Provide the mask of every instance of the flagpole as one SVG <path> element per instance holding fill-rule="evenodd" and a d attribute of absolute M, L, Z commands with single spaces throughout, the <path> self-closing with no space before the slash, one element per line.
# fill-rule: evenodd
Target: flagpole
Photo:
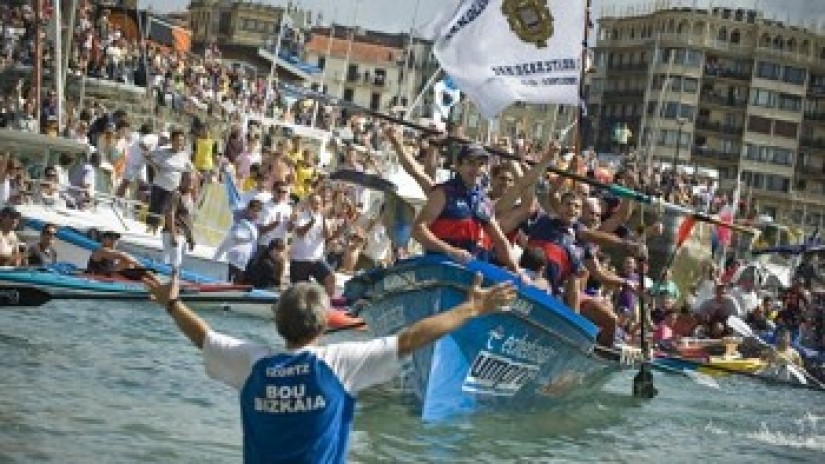
<path fill-rule="evenodd" d="M 349 67 L 351 56 L 352 47 L 356 32 L 358 18 L 358 14 L 360 5 L 360 0 L 356 0 L 353 15 L 353 23 L 350 28 L 350 36 L 343 71 L 344 75 L 340 81 L 339 90 L 340 98 L 343 99 L 345 82 L 348 77 Z M 355 99 L 355 95 L 353 95 L 353 100 Z"/>
<path fill-rule="evenodd" d="M 591 18 L 590 13 L 592 0 L 586 0 L 585 7 L 585 17 L 583 27 L 583 35 L 582 50 L 580 62 L 579 100 L 577 117 L 576 138 L 578 147 L 573 151 L 578 154 L 583 153 L 583 126 L 584 112 L 583 105 L 586 105 L 585 94 L 585 77 L 587 70 L 587 58 L 589 50 L 589 32 L 591 25 Z"/>
<path fill-rule="evenodd" d="M 432 75 L 425 85 L 421 91 L 416 97 L 414 101 L 410 104 L 405 112 L 404 111 L 403 118 L 405 119 L 412 116 L 413 112 L 423 99 L 423 95 L 430 90 L 437 80 L 441 73 L 442 69 L 439 67 Z"/>
<path fill-rule="evenodd" d="M 331 52 L 334 39 L 334 26 L 335 28 L 334 20 L 337 9 L 333 6 L 332 20 L 330 21 L 328 41 L 325 57 L 324 69 L 322 70 L 321 83 L 321 93 L 328 93 L 328 89 L 324 88 L 326 85 L 327 70 L 329 69 Z M 311 122 L 311 127 L 315 127 L 320 104 L 316 99 L 313 109 L 313 114 Z"/>

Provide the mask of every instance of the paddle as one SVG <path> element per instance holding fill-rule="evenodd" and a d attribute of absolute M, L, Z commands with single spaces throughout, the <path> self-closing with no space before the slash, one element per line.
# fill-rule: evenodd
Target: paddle
<path fill-rule="evenodd" d="M 76 292 L 52 293 L 36 287 L 28 286 L 0 286 L 0 306 L 9 307 L 30 307 L 41 306 L 53 300 L 97 300 L 120 301 L 148 301 L 149 297 L 145 291 L 109 292 L 99 292 L 89 293 L 80 291 Z M 183 293 L 182 297 L 188 302 L 202 303 L 207 302 L 233 304 L 273 304 L 277 302 L 277 298 L 271 297 L 254 297 L 242 295 L 219 295 L 207 293 L 199 294 L 189 294 Z"/>
<path fill-rule="evenodd" d="M 777 349 L 760 338 L 745 321 L 735 315 L 731 315 L 727 320 L 727 325 L 732 329 L 742 336 L 748 338 L 752 338 L 758 341 L 761 345 L 766 347 L 775 352 Z M 803 368 L 790 363 L 786 366 L 790 373 L 804 384 L 806 379 L 824 391 L 825 385 L 810 374 Z"/>

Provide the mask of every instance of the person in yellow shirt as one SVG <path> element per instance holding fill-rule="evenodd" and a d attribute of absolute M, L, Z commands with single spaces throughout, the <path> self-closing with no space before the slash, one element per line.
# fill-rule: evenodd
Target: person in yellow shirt
<path fill-rule="evenodd" d="M 206 128 L 202 126 L 197 130 L 196 137 L 193 143 L 193 163 L 197 171 L 208 181 L 215 167 L 215 160 L 217 152 L 217 144 L 215 140 L 211 138 Z"/>
<path fill-rule="evenodd" d="M 302 199 L 311 191 L 318 174 L 315 165 L 314 157 L 311 151 L 307 149 L 302 152 L 302 157 L 296 162 L 295 169 L 295 182 L 293 191 L 293 195 L 300 199 Z"/>

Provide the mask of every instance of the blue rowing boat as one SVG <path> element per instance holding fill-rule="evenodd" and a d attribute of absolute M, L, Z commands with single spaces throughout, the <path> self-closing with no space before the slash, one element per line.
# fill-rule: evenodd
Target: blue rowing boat
<path fill-rule="evenodd" d="M 490 410 L 509 410 L 552 406 L 574 393 L 585 393 L 600 388 L 617 369 L 617 363 L 594 355 L 597 327 L 542 291 L 531 286 L 518 284 L 518 298 L 508 311 L 477 318 L 429 347 L 413 354 L 406 362 L 403 378 L 422 403 L 422 418 L 427 421 L 439 421 L 458 415 Z M 401 261 L 390 269 L 376 269 L 355 277 L 346 284 L 344 295 L 350 301 L 357 301 L 361 316 L 376 336 L 392 335 L 415 321 L 448 309 L 464 300 L 475 273 L 482 273 L 486 285 L 515 280 L 513 275 L 497 267 L 474 261 L 464 267 L 440 255 L 428 255 Z"/>

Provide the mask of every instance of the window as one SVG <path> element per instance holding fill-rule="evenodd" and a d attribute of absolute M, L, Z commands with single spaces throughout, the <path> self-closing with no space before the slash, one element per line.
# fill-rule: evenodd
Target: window
<path fill-rule="evenodd" d="M 760 61 L 757 66 L 756 77 L 764 79 L 776 80 L 780 79 L 781 70 L 781 66 L 773 63 Z"/>
<path fill-rule="evenodd" d="M 325 64 L 326 58 L 323 56 L 319 56 L 317 60 L 317 67 L 322 70 L 325 68 Z"/>
<path fill-rule="evenodd" d="M 777 93 L 763 89 L 753 88 L 751 94 L 751 105 L 757 106 L 768 107 L 775 107 L 777 102 Z"/>
<path fill-rule="evenodd" d="M 690 93 L 695 93 L 698 89 L 698 80 L 694 78 L 685 78 L 683 81 L 682 91 Z"/>
<path fill-rule="evenodd" d="M 796 139 L 798 131 L 798 124 L 791 122 L 777 120 L 774 124 L 774 135 L 779 136 Z"/>
<path fill-rule="evenodd" d="M 375 92 L 371 94 L 370 105 L 370 109 L 374 111 L 378 111 L 380 108 L 381 97 L 380 93 Z"/>
<path fill-rule="evenodd" d="M 799 112 L 801 109 L 802 101 L 801 97 L 796 96 L 787 94 L 779 94 L 779 108 L 786 111 Z"/>
<path fill-rule="evenodd" d="M 771 120 L 769 119 L 757 116 L 750 116 L 748 120 L 748 130 L 754 132 L 765 134 L 771 134 Z"/>
<path fill-rule="evenodd" d="M 773 148 L 772 153 L 772 158 L 771 162 L 775 164 L 788 166 L 792 165 L 793 154 L 790 150 L 786 149 L 778 148 Z"/>
<path fill-rule="evenodd" d="M 344 91 L 343 96 L 343 100 L 349 102 L 353 102 L 354 96 L 354 90 L 351 88 L 345 88 Z"/>
<path fill-rule="evenodd" d="M 807 77 L 806 70 L 807 69 L 788 66 L 787 65 L 784 69 L 783 79 L 785 82 L 797 85 L 805 85 L 806 75 Z"/>

